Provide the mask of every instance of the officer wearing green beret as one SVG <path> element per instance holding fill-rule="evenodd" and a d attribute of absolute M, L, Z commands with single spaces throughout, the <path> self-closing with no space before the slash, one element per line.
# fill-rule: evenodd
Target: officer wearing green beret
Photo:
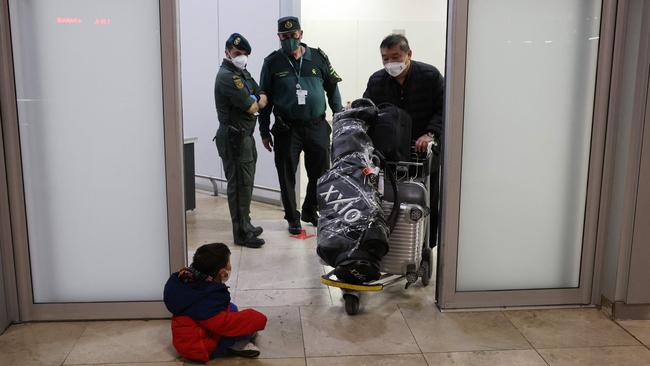
<path fill-rule="evenodd" d="M 219 125 L 216 135 L 214 139 L 220 156 L 222 160 L 227 181 L 227 192 L 229 209 L 232 223 L 234 244 L 254 248 L 259 248 L 266 242 L 258 237 L 264 230 L 260 227 L 256 227 L 251 224 L 250 209 L 257 156 L 253 134 L 258 110 L 266 105 L 267 101 L 266 97 L 260 90 L 258 85 L 246 69 L 248 56 L 251 52 L 251 47 L 248 41 L 240 34 L 234 33 L 226 40 L 225 56 L 216 77 L 214 92 Z"/>
<path fill-rule="evenodd" d="M 331 129 L 329 123 L 325 120 L 326 104 L 325 95 L 334 114 L 342 110 L 341 99 L 337 84 L 341 79 L 333 68 L 324 52 L 318 48 L 312 48 L 301 42 L 303 34 L 298 18 L 289 16 L 278 19 L 278 34 L 281 44 L 281 49 L 275 51 L 265 58 L 260 77 L 260 86 L 268 98 L 268 105 L 260 111 L 260 131 L 265 149 L 275 152 L 275 163 L 280 184 L 282 201 L 290 233 L 297 234 L 301 232 L 300 220 L 317 225 L 317 211 L 316 188 L 317 180 L 329 167 L 330 137 Z M 296 210 L 295 177 L 301 151 L 304 155 L 308 181 L 306 196 L 302 206 L 302 215 Z M 271 112 L 275 118 L 273 128 L 269 130 Z"/>

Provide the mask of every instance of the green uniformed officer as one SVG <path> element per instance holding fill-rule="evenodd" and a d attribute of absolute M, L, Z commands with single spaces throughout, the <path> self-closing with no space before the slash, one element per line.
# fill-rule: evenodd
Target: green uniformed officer
<path fill-rule="evenodd" d="M 216 76 L 214 93 L 219 125 L 215 138 L 218 153 L 222 160 L 227 181 L 227 192 L 229 209 L 232 223 L 234 244 L 254 248 L 259 248 L 266 242 L 258 237 L 264 229 L 251 225 L 250 209 L 257 156 L 253 134 L 258 110 L 266 105 L 266 96 L 261 93 L 258 85 L 246 69 L 247 58 L 251 51 L 251 47 L 248 41 L 240 34 L 234 33 L 226 40 L 225 57 Z"/>
<path fill-rule="evenodd" d="M 261 73 L 260 82 L 261 90 L 268 96 L 268 105 L 260 111 L 260 132 L 265 148 L 269 151 L 274 150 L 283 206 L 290 233 L 297 234 L 301 232 L 300 220 L 317 225 L 317 211 L 316 188 L 317 180 L 329 167 L 330 136 L 331 128 L 325 118 L 326 106 L 325 94 L 331 109 L 334 113 L 342 111 L 341 99 L 337 84 L 341 79 L 331 65 L 325 53 L 320 49 L 309 47 L 301 41 L 303 34 L 297 17 L 283 17 L 278 20 L 278 36 L 281 42 L 281 49 L 275 51 L 265 58 Z M 308 177 L 306 196 L 302 206 L 302 215 L 296 210 L 295 177 L 301 151 L 304 152 L 305 166 Z M 271 112 L 275 118 L 273 128 L 269 131 Z"/>

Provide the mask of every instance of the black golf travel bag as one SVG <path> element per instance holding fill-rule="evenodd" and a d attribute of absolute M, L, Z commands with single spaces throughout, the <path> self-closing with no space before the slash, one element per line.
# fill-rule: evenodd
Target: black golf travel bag
<path fill-rule="evenodd" d="M 319 218 L 318 224 L 317 253 L 328 265 L 334 267 L 337 278 L 348 283 L 362 283 L 377 280 L 380 276 L 380 260 L 388 253 L 388 239 L 392 224 L 396 220 L 397 210 L 391 215 L 384 215 L 378 188 L 380 167 L 383 157 L 374 149 L 372 141 L 367 133 L 369 127 L 377 121 L 378 109 L 370 100 L 360 99 L 353 102 L 351 109 L 335 115 L 333 123 L 332 150 L 332 168 L 319 178 L 317 187 Z"/>

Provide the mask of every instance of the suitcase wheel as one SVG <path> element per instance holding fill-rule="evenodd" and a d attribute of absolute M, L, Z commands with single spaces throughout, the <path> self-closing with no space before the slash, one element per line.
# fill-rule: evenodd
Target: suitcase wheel
<path fill-rule="evenodd" d="M 343 297 L 345 304 L 345 309 L 347 314 L 350 315 L 356 315 L 359 311 L 359 297 L 352 294 L 344 294 Z"/>

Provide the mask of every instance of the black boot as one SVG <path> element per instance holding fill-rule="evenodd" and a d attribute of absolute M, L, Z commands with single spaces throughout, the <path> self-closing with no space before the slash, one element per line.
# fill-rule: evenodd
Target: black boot
<path fill-rule="evenodd" d="M 239 240 L 235 240 L 235 245 L 246 246 L 244 247 L 253 248 L 259 248 L 266 243 L 265 242 L 264 240 L 253 235 L 254 234 L 250 232 L 246 234 L 244 238 Z"/>
<path fill-rule="evenodd" d="M 302 232 L 302 228 L 300 222 L 301 221 L 289 221 L 288 223 L 289 225 L 288 230 L 290 234 L 295 235 L 299 234 Z"/>
<path fill-rule="evenodd" d="M 257 237 L 261 235 L 263 232 L 263 228 L 260 226 L 253 226 L 249 221 L 245 226 L 245 231 L 246 231 L 253 234 L 253 236 Z"/>
<path fill-rule="evenodd" d="M 303 222 L 307 222 L 312 224 L 313 226 L 317 227 L 318 225 L 318 215 L 315 213 L 307 213 L 304 209 L 301 215 L 301 219 Z"/>

